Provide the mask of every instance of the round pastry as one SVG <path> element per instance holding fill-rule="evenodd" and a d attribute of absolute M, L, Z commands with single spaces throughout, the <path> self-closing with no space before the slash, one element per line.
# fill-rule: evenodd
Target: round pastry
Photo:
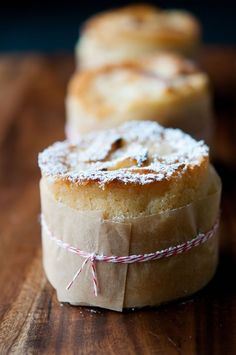
<path fill-rule="evenodd" d="M 66 126 L 66 134 L 68 138 L 74 140 L 80 135 L 95 130 L 114 127 L 125 121 L 141 119 L 154 120 L 167 127 L 177 127 L 189 133 L 198 139 L 203 138 L 209 140 L 212 116 L 211 101 L 208 76 L 196 68 L 193 63 L 179 56 L 171 54 L 160 54 L 144 58 L 142 61 L 126 62 L 104 66 L 98 69 L 90 70 L 74 74 L 69 84 L 66 102 L 67 119 Z"/>
<path fill-rule="evenodd" d="M 105 64 L 117 62 L 124 60 L 135 59 L 145 54 L 149 54 L 158 51 L 173 51 L 188 56 L 194 56 L 199 45 L 201 33 L 200 25 L 196 19 L 188 12 L 180 10 L 162 10 L 150 5 L 131 5 L 126 7 L 99 14 L 87 21 L 82 32 L 78 43 L 76 47 L 77 63 L 80 69 L 96 67 Z"/>
<path fill-rule="evenodd" d="M 208 148 L 202 141 L 198 142 L 178 129 L 165 129 L 156 123 L 148 121 L 131 121 L 115 129 L 87 135 L 74 144 L 67 141 L 54 144 L 39 155 L 39 164 L 42 174 L 41 189 L 42 212 L 44 220 L 42 237 L 43 241 L 44 268 L 51 283 L 56 288 L 59 300 L 73 304 L 92 305 L 118 310 L 128 307 L 139 307 L 158 304 L 189 295 L 203 287 L 213 276 L 217 264 L 218 248 L 217 235 L 213 235 L 219 207 L 219 182 L 215 172 L 209 165 Z M 165 259 L 146 261 L 147 254 L 165 249 L 169 252 L 171 248 L 186 243 L 180 254 L 174 253 Z M 99 284 L 97 296 L 92 294 L 90 281 L 89 266 L 84 266 L 88 260 L 96 263 L 96 275 L 92 273 L 94 282 Z M 204 239 L 204 243 L 190 248 L 191 241 L 200 233 L 212 233 L 211 239 Z M 79 274 L 80 279 L 67 291 L 66 286 L 74 274 L 73 282 Z M 136 255 L 143 262 L 133 262 Z M 85 275 L 80 275 L 85 267 Z M 84 264 L 81 255 L 86 258 Z M 123 256 L 127 262 L 121 262 Z"/>

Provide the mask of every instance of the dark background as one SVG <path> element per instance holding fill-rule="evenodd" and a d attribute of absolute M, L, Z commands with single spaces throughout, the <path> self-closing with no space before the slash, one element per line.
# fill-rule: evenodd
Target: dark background
<path fill-rule="evenodd" d="M 26 1 L 23 0 L 15 4 L 10 1 L 6 2 L 0 4 L 0 51 L 17 51 L 32 50 L 50 52 L 57 51 L 72 51 L 77 38 L 79 27 L 84 20 L 94 13 L 110 8 L 131 3 L 133 1 L 97 1 L 95 2 L 90 0 L 78 1 Z M 236 44 L 236 1 L 220 0 L 210 1 L 192 0 L 180 1 L 148 1 L 164 8 L 184 8 L 193 12 L 199 18 L 203 25 L 204 31 L 204 41 L 208 43 L 220 44 Z M 145 1 L 136 1 L 135 3 L 143 2 Z"/>

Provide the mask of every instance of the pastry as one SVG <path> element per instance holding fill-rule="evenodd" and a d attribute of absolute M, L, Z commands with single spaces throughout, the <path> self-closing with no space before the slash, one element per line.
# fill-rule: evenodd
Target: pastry
<path fill-rule="evenodd" d="M 208 148 L 202 141 L 198 142 L 178 129 L 165 129 L 156 123 L 149 121 L 132 121 L 124 124 L 117 128 L 89 134 L 73 144 L 67 141 L 56 143 L 39 154 L 39 164 L 42 174 L 40 185 L 42 210 L 42 232 L 44 269 L 49 280 L 57 292 L 59 301 L 68 302 L 74 305 L 92 305 L 120 311 L 125 308 L 134 307 L 153 306 L 192 294 L 207 284 L 214 274 L 218 259 L 218 239 L 217 232 L 220 192 L 220 182 L 216 173 L 209 163 Z"/>
<path fill-rule="evenodd" d="M 106 64 L 117 62 L 124 60 L 136 59 L 144 54 L 149 54 L 158 51 L 172 51 L 191 57 L 195 56 L 200 43 L 201 31 L 200 25 L 195 17 L 186 11 L 178 10 L 162 10 L 150 5 L 138 5 L 136 4 L 96 15 L 87 21 L 81 33 L 79 41 L 76 47 L 77 62 L 79 69 L 91 68 Z"/>
<path fill-rule="evenodd" d="M 209 87 L 209 80 L 207 74 L 203 73 L 191 62 L 179 56 L 171 54 L 160 54 L 146 57 L 140 61 L 126 62 L 104 66 L 97 69 L 89 70 L 74 74 L 69 84 L 66 102 L 67 121 L 66 126 L 66 134 L 69 139 L 76 139 L 80 135 L 96 130 L 115 127 L 125 121 L 137 119 L 146 120 L 154 120 L 167 127 L 177 127 L 189 133 L 198 139 L 202 138 L 209 142 L 211 133 L 212 119 L 211 97 Z"/>

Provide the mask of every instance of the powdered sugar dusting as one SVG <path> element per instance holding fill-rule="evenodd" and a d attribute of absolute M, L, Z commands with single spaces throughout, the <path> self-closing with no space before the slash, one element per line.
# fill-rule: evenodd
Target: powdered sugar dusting
<path fill-rule="evenodd" d="M 208 157 L 208 148 L 203 141 L 197 142 L 188 135 L 177 129 L 165 129 L 155 122 L 147 121 L 129 121 L 118 128 L 100 132 L 92 133 L 79 140 L 76 144 L 72 144 L 68 141 L 58 142 L 48 148 L 39 154 L 39 165 L 43 175 L 54 180 L 63 179 L 76 183 L 82 183 L 88 181 L 95 181 L 102 187 L 113 181 L 117 181 L 127 184 L 133 183 L 138 184 L 146 184 L 171 178 L 173 174 L 181 174 L 189 166 L 199 165 L 204 157 Z"/>

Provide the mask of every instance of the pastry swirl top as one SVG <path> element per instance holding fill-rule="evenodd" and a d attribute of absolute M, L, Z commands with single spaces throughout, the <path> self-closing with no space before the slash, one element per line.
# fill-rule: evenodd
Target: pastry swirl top
<path fill-rule="evenodd" d="M 75 145 L 66 141 L 56 143 L 39 154 L 39 165 L 42 171 L 42 175 L 53 180 L 62 180 L 66 182 L 84 185 L 91 183 L 95 183 L 102 187 L 111 183 L 144 185 L 156 182 L 172 180 L 181 176 L 187 172 L 208 163 L 208 148 L 203 141 L 197 142 L 188 135 L 177 129 L 166 129 L 155 122 L 147 121 L 130 121 L 117 128 L 90 134 L 81 138 Z"/>
<path fill-rule="evenodd" d="M 99 68 L 74 74 L 69 84 L 68 91 L 68 98 L 75 98 L 80 104 L 83 109 L 98 119 L 104 119 L 113 115 L 118 112 L 131 112 L 135 109 L 138 110 L 151 105 L 158 105 L 159 103 L 170 102 L 178 98 L 189 97 L 203 91 L 208 91 L 208 79 L 207 75 L 199 71 L 192 62 L 174 54 L 157 54 L 138 61 L 122 62 L 124 63 L 106 65 Z"/>
<path fill-rule="evenodd" d="M 161 10 L 153 6 L 144 4 L 132 5 L 98 14 L 89 20 L 85 25 L 84 32 L 90 35 L 94 35 L 97 39 L 101 38 L 102 42 L 107 44 L 115 39 L 117 41 L 125 40 L 140 41 L 144 40 L 150 42 L 179 43 L 198 38 L 201 32 L 200 27 L 197 21 L 192 15 L 185 11 L 177 10 Z"/>

